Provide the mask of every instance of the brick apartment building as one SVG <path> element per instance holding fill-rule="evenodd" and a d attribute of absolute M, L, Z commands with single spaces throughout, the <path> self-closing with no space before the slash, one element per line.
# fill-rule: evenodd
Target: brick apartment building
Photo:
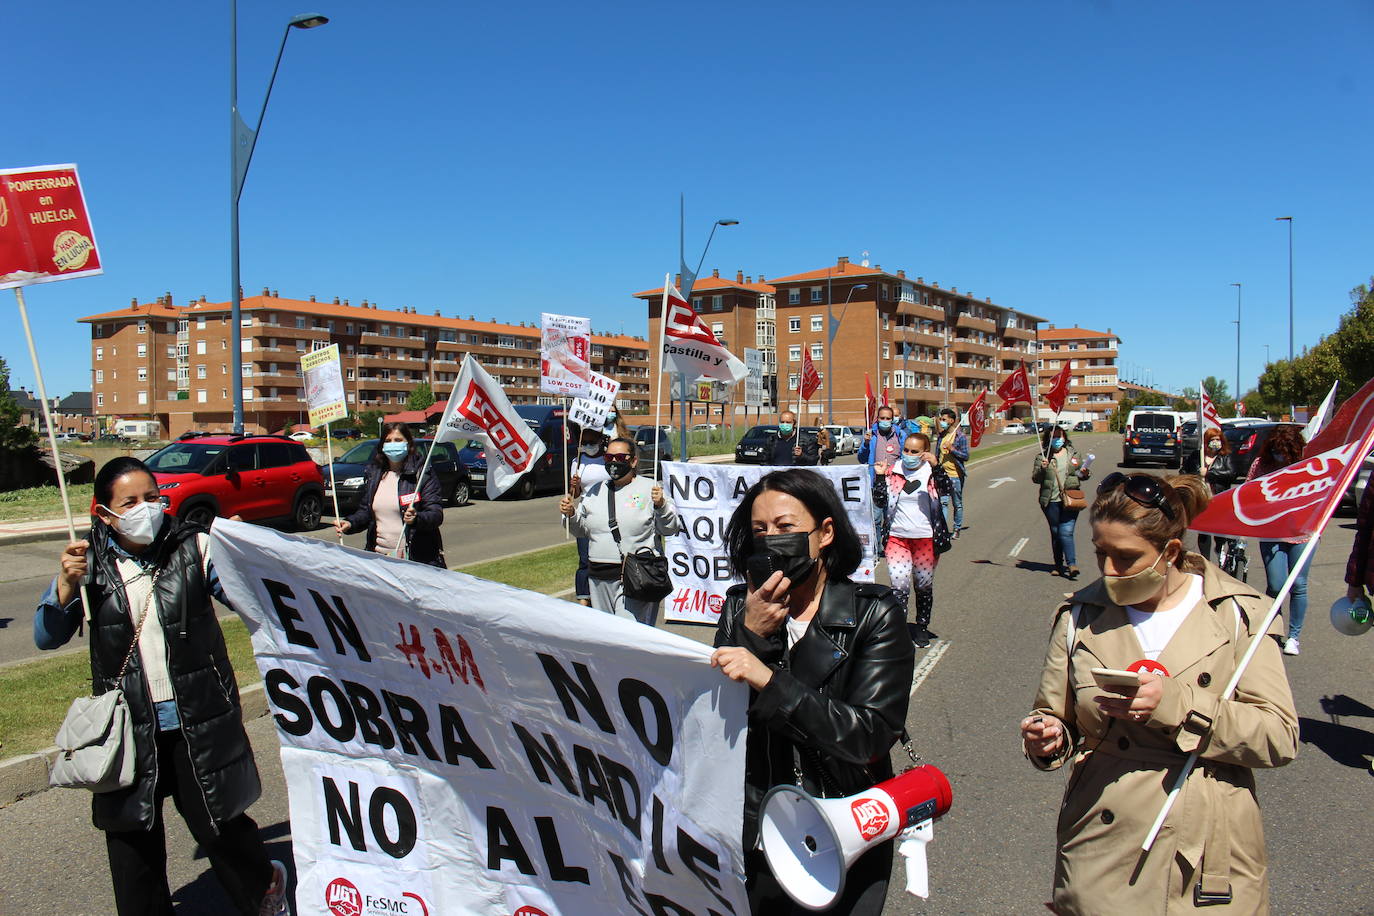
<path fill-rule="evenodd" d="M 374 304 L 287 299 L 268 289 L 241 300 L 244 421 L 246 432 L 272 432 L 290 424 L 305 425 L 307 412 L 298 364 L 302 353 L 333 344 L 339 344 L 349 410 L 395 412 L 404 409 L 411 390 L 428 381 L 440 403 L 449 396 L 465 355 L 471 352 L 503 387 L 513 403 L 554 403 L 556 399 L 540 391 L 540 329 L 536 321 L 515 324 L 422 314 L 413 308 L 383 309 Z M 190 429 L 225 430 L 232 428 L 232 332 L 229 304 L 200 300 L 177 306 L 169 293 L 156 301 L 78 319 L 90 326 L 94 411 L 96 417 L 158 420 L 169 437 Z M 625 414 L 646 413 L 649 406 L 649 347 L 645 340 L 630 335 L 592 335 L 592 368 L 622 382 L 618 405 Z"/>
<path fill-rule="evenodd" d="M 1105 332 L 1077 327 L 1059 328 L 1051 325 L 1038 331 L 1039 355 L 1039 384 L 1042 396 L 1047 392 L 1054 377 L 1061 370 L 1065 359 L 1070 363 L 1071 388 L 1063 415 L 1064 420 L 1090 420 L 1100 432 L 1105 429 L 1122 396 L 1118 383 L 1119 337 L 1109 329 Z M 1041 418 L 1048 419 L 1048 408 L 1040 407 Z"/>
<path fill-rule="evenodd" d="M 892 402 L 907 416 L 928 414 L 951 402 L 962 413 L 984 389 L 995 389 L 1023 360 L 1033 361 L 1036 329 L 1043 319 L 931 282 L 839 257 L 835 265 L 755 283 L 738 271 L 734 282 L 720 279 L 717 271 L 698 280 L 692 292 L 692 306 L 721 341 L 742 358 L 744 347 L 765 350 L 765 390 L 774 392 L 773 403 L 796 408 L 803 350 L 809 350 L 823 383 L 800 413 L 805 423 L 824 423 L 832 372 L 834 422 L 849 425 L 863 424 L 865 373 L 869 373 L 876 394 L 887 388 Z M 635 293 L 648 306 L 651 374 L 659 372 L 658 341 L 662 288 Z M 829 365 L 826 360 L 828 302 L 833 317 L 840 320 Z"/>
<path fill-rule="evenodd" d="M 70 433 L 81 435 L 93 435 L 99 431 L 91 410 L 92 392 L 73 392 L 65 397 L 50 399 L 49 412 L 53 420 L 54 431 L 59 434 Z M 42 435 L 46 435 L 47 428 L 41 404 L 36 395 L 24 388 L 8 391 L 20 410 L 19 425 L 28 427 Z"/>

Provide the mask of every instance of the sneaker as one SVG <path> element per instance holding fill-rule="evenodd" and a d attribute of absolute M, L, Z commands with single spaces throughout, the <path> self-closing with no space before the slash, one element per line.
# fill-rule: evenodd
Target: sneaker
<path fill-rule="evenodd" d="M 1080 570 L 1075 566 L 1070 566 L 1064 576 L 1066 578 L 1072 581 L 1078 579 L 1080 575 Z"/>
<path fill-rule="evenodd" d="M 259 916 L 291 916 L 288 900 L 288 875 L 283 862 L 272 859 L 273 879 L 259 907 Z"/>
<path fill-rule="evenodd" d="M 915 646 L 919 648 L 929 648 L 932 634 L 925 627 L 919 627 L 913 638 Z"/>
<path fill-rule="evenodd" d="M 1285 643 L 1282 650 L 1284 655 L 1293 656 L 1299 655 L 1300 651 L 1300 647 L 1299 640 L 1290 636 Z"/>

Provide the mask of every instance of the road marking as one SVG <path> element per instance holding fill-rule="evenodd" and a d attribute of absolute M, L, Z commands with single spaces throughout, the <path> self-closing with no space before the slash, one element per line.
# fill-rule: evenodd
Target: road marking
<path fill-rule="evenodd" d="M 910 691 L 909 698 L 913 698 L 918 688 L 948 648 L 950 644 L 949 640 L 940 640 L 938 645 L 932 650 L 925 653 L 915 669 L 913 675 L 913 683 Z"/>
<path fill-rule="evenodd" d="M 1012 548 L 1008 556 L 1013 558 L 1018 557 L 1023 548 L 1025 547 L 1028 542 L 1029 538 L 1021 538 Z"/>
<path fill-rule="evenodd" d="M 987 489 L 994 489 L 1005 483 L 1014 482 L 1016 478 L 1008 477 L 1002 477 L 994 479 L 989 485 Z"/>

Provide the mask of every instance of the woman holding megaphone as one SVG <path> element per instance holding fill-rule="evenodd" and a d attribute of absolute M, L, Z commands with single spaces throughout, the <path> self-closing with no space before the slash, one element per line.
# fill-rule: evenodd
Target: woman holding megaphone
<path fill-rule="evenodd" d="M 894 775 L 888 754 L 904 727 L 915 651 L 906 626 L 905 611 L 887 587 L 849 580 L 862 558 L 862 545 L 829 480 L 803 468 L 770 472 L 749 489 L 728 523 L 726 538 L 732 569 L 747 582 L 730 588 L 720 616 L 712 664 L 732 679 L 751 687 L 746 755 L 744 841 L 747 889 L 754 914 L 801 913 L 778 884 L 758 846 L 760 802 L 771 787 L 798 784 L 813 796 L 836 798 L 862 791 Z M 849 869 L 840 898 L 825 913 L 874 914 L 882 912 L 893 855 L 891 842 L 869 848 Z"/>
<path fill-rule="evenodd" d="M 1269 606 L 1266 598 L 1182 546 L 1185 529 L 1211 497 L 1200 477 L 1113 473 L 1102 480 L 1091 508 L 1093 542 L 1102 578 L 1071 596 L 1057 614 L 1033 712 L 1020 723 L 1025 755 L 1038 768 L 1048 770 L 1073 762 L 1059 816 L 1053 902 L 1056 913 L 1172 913 L 1203 906 L 1220 913 L 1268 912 L 1266 852 L 1252 769 L 1282 766 L 1296 755 L 1299 728 L 1278 642 L 1285 633 L 1277 618 L 1240 677 L 1232 700 L 1222 698 Z M 1200 756 L 1148 853 L 1141 847 L 1190 753 Z"/>

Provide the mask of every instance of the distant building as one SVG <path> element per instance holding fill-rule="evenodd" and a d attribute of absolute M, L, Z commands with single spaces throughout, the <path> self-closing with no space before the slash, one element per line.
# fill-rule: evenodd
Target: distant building
<path fill-rule="evenodd" d="M 1039 354 L 1038 377 L 1041 399 L 1049 391 L 1052 381 L 1066 361 L 1070 364 L 1071 382 L 1070 391 L 1062 419 L 1075 421 L 1088 420 L 1094 422 L 1099 430 L 1104 430 L 1121 397 L 1118 374 L 1120 338 L 1109 329 L 1104 332 L 1077 327 L 1059 328 L 1051 325 L 1038 331 Z M 1049 418 L 1042 400 L 1039 412 L 1042 419 Z"/>
<path fill-rule="evenodd" d="M 91 392 L 74 392 L 63 398 L 53 398 L 50 407 L 55 433 L 73 433 L 81 435 L 95 435 L 99 431 L 91 411 Z M 20 409 L 20 425 L 26 426 L 41 434 L 47 434 L 41 403 L 35 395 L 23 388 L 8 392 Z"/>
<path fill-rule="evenodd" d="M 1033 361 L 1036 327 L 1045 319 L 919 278 L 908 278 L 904 269 L 891 272 L 839 258 L 834 265 L 755 283 L 738 271 L 734 282 L 713 275 L 699 278 L 691 294 L 691 305 L 717 337 L 742 358 L 745 347 L 765 350 L 766 390 L 773 392 L 766 412 L 782 406 L 797 409 L 802 353 L 808 350 L 822 378 L 822 386 L 801 409 L 803 423 L 824 423 L 832 383 L 834 421 L 846 425 L 860 425 L 865 420 L 865 372 L 869 375 L 876 396 L 887 388 L 891 402 L 906 416 L 927 415 L 950 403 L 963 412 L 983 389 L 994 389 L 1024 360 Z M 634 293 L 648 305 L 650 342 L 658 342 L 662 288 Z M 828 305 L 831 318 L 840 321 L 830 362 L 826 362 Z M 649 350 L 652 374 L 660 369 L 656 345 Z M 744 395 L 737 393 L 737 411 Z"/>
<path fill-rule="evenodd" d="M 420 314 L 415 308 L 381 309 L 375 304 L 286 299 L 267 289 L 241 300 L 244 423 L 246 431 L 263 433 L 308 423 L 299 360 L 305 352 L 338 343 L 350 411 L 379 410 L 389 414 L 405 408 L 411 390 L 427 381 L 441 403 L 449 396 L 465 355 L 471 353 L 501 385 L 513 403 L 554 403 L 557 399 L 540 391 L 540 329 L 537 321 L 509 323 Z M 232 427 L 232 369 L 230 304 L 201 300 L 175 306 L 169 293 L 154 302 L 80 318 L 90 326 L 94 411 L 97 416 L 158 420 L 169 437 L 190 429 L 226 431 Z M 646 413 L 649 405 L 648 343 L 636 336 L 593 334 L 591 360 L 594 369 L 622 382 L 617 405 L 626 414 Z"/>

